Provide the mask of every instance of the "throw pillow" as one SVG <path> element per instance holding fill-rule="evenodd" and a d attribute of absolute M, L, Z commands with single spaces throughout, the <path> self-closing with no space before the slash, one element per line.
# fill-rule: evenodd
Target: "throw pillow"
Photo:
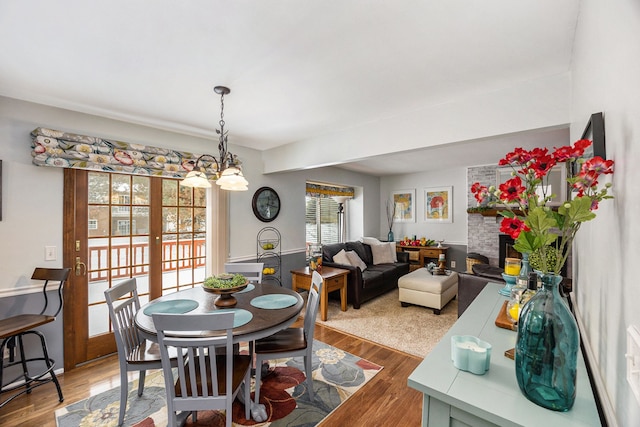
<path fill-rule="evenodd" d="M 374 265 L 386 263 L 391 263 L 395 262 L 393 257 L 389 249 L 390 245 L 386 244 L 371 245 L 371 249 L 373 257 L 373 263 Z"/>
<path fill-rule="evenodd" d="M 378 245 L 382 243 L 377 238 L 369 237 L 362 237 L 361 241 L 366 244 L 371 245 Z"/>
<path fill-rule="evenodd" d="M 360 267 L 361 271 L 365 271 L 367 267 L 366 265 L 358 255 L 356 252 L 352 251 L 347 251 L 346 254 L 350 261 L 350 264 L 355 267 Z"/>
<path fill-rule="evenodd" d="M 346 251 L 343 249 L 333 256 L 333 262 L 340 264 L 347 265 L 351 265 L 351 263 L 347 255 Z"/>
<path fill-rule="evenodd" d="M 391 256 L 393 260 L 392 262 L 397 262 L 397 256 L 396 243 L 394 242 L 390 242 L 388 243 L 391 254 Z"/>

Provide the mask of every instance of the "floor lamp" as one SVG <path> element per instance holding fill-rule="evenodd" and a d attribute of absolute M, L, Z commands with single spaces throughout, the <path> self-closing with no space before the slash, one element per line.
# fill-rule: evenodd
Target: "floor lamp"
<path fill-rule="evenodd" d="M 346 196 L 334 196 L 333 198 L 338 204 L 337 220 L 338 226 L 338 241 L 341 243 L 346 241 L 346 230 L 345 213 L 345 209 L 344 211 L 346 201 L 352 197 Z"/>

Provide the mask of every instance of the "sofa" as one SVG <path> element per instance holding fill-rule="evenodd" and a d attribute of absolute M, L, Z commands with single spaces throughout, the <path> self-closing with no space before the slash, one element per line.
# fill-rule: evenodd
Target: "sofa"
<path fill-rule="evenodd" d="M 466 272 L 458 272 L 458 317 L 460 317 L 466 309 L 484 288 L 488 282 L 501 283 L 506 283 L 502 277 L 503 270 L 504 269 L 486 264 L 481 263 L 472 265 L 472 273 Z"/>
<path fill-rule="evenodd" d="M 409 253 L 403 252 L 396 252 L 397 262 L 379 263 L 375 265 L 371 245 L 358 241 L 348 242 L 324 245 L 322 265 L 349 270 L 347 289 L 347 302 L 353 305 L 353 309 L 359 309 L 361 304 L 398 287 L 398 278 L 410 272 L 409 259 Z M 333 257 L 342 251 L 354 251 L 366 266 L 364 270 L 353 265 L 335 262 Z M 389 243 L 384 245 L 390 247 Z"/>

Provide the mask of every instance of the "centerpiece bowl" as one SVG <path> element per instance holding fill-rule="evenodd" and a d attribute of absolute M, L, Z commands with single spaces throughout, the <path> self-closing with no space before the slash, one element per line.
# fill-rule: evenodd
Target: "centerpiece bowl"
<path fill-rule="evenodd" d="M 214 303 L 217 307 L 234 307 L 238 302 L 232 294 L 238 292 L 248 287 L 249 282 L 243 275 L 237 274 L 222 274 L 220 275 L 207 278 L 203 283 L 203 289 L 207 292 L 218 294 L 219 296 Z"/>

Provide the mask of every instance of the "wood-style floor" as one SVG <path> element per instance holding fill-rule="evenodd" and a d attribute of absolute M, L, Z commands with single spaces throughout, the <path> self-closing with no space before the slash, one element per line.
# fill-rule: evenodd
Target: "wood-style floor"
<path fill-rule="evenodd" d="M 316 339 L 383 366 L 382 371 L 323 421 L 322 426 L 419 426 L 421 422 L 422 394 L 407 386 L 407 378 L 423 359 L 317 324 L 315 330 Z M 37 388 L 29 395 L 25 394 L 15 399 L 0 410 L 0 426 L 41 427 L 56 427 L 54 411 L 66 405 L 89 397 L 111 388 L 119 386 L 119 368 L 116 354 L 88 364 L 59 376 L 65 398 L 65 402 L 59 404 L 54 384 L 50 383 Z M 129 379 L 135 378 L 137 374 L 133 373 Z"/>

